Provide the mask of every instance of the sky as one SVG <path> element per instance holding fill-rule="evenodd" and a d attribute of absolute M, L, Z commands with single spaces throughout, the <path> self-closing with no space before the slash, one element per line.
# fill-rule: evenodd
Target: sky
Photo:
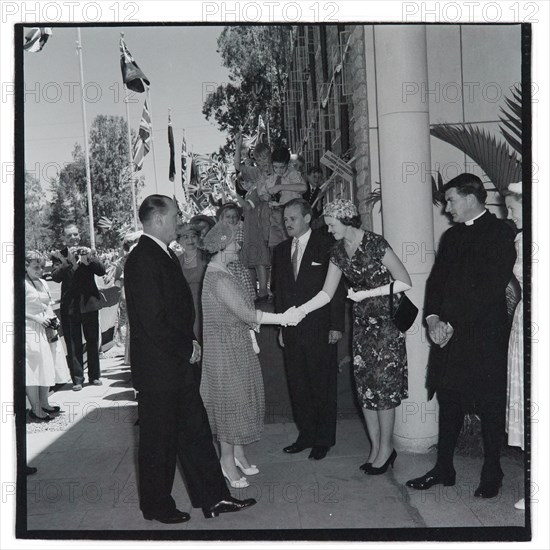
<path fill-rule="evenodd" d="M 215 121 L 207 121 L 201 111 L 205 94 L 221 83 L 228 81 L 228 74 L 217 51 L 217 38 L 224 27 L 212 26 L 181 26 L 171 27 L 83 27 L 81 31 L 87 124 L 88 130 L 98 114 L 126 116 L 120 65 L 119 36 L 122 31 L 128 49 L 151 83 L 150 94 L 150 107 L 152 112 L 154 149 L 145 158 L 142 171 L 146 184 L 141 193 L 141 198 L 156 192 L 172 196 L 174 187 L 180 182 L 179 157 L 184 127 L 188 147 L 195 152 L 208 153 L 216 151 L 225 141 L 225 134 L 218 130 Z M 27 170 L 39 176 L 44 188 L 49 187 L 44 183 L 57 172 L 60 166 L 71 161 L 71 154 L 76 143 L 84 144 L 78 55 L 76 51 L 77 32 L 76 28 L 53 28 L 53 34 L 41 52 L 24 55 L 25 101 L 25 159 Z M 168 108 L 171 108 L 176 154 L 176 176 L 174 184 L 168 180 L 169 152 L 167 137 Z M 130 127 L 138 132 L 145 94 L 132 93 L 130 100 Z"/>

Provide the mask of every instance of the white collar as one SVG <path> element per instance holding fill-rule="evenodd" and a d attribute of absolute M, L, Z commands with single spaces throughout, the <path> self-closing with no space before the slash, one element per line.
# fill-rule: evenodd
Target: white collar
<path fill-rule="evenodd" d="M 485 214 L 487 211 L 485 208 L 482 212 L 470 220 L 464 222 L 466 226 L 470 226 L 473 225 L 475 220 L 476 220 Z"/>
<path fill-rule="evenodd" d="M 151 239 L 155 242 L 167 253 L 169 257 L 171 257 L 170 253 L 169 253 L 167 245 L 162 241 L 156 237 L 150 234 L 144 232 L 143 234 Z"/>
<path fill-rule="evenodd" d="M 303 251 L 307 245 L 307 244 L 312 233 L 311 227 L 308 231 L 298 238 L 294 238 L 293 241 L 292 245 L 295 246 L 296 240 L 299 242 L 299 246 Z"/>

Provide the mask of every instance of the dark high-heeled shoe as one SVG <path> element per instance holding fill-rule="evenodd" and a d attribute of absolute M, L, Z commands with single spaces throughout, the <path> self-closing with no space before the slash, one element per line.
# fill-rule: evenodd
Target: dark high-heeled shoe
<path fill-rule="evenodd" d="M 365 472 L 369 475 L 380 475 L 385 473 L 390 465 L 391 465 L 393 469 L 393 465 L 397 456 L 395 449 L 394 449 L 383 466 L 379 467 L 372 467 Z"/>
<path fill-rule="evenodd" d="M 29 412 L 29 417 L 35 422 L 48 422 L 54 419 L 51 417 L 47 413 L 45 417 L 41 417 L 37 415 L 31 410 Z"/>
<path fill-rule="evenodd" d="M 362 470 L 365 472 L 369 471 L 370 470 L 372 466 L 372 462 L 368 462 L 368 461 L 366 462 L 360 466 L 360 470 Z"/>

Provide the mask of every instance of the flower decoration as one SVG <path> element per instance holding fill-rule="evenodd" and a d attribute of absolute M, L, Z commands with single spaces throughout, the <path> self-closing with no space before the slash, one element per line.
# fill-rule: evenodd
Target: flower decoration
<path fill-rule="evenodd" d="M 352 201 L 343 199 L 338 199 L 326 205 L 323 211 L 323 215 L 337 219 L 352 218 L 358 215 L 358 211 L 356 207 Z"/>

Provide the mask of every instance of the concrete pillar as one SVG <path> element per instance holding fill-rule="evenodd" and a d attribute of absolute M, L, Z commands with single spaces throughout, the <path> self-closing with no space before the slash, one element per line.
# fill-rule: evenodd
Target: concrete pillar
<path fill-rule="evenodd" d="M 407 335 L 409 398 L 396 410 L 395 443 L 397 448 L 414 452 L 426 452 L 437 440 L 437 404 L 435 400 L 428 402 L 425 384 L 429 348 L 425 330 L 422 325 L 425 284 L 434 260 L 434 241 L 430 159 L 429 108 L 425 92 L 428 88 L 426 37 L 426 26 L 376 25 L 374 33 L 379 139 L 383 234 L 403 262 L 412 279 L 413 287 L 407 295 L 421 309 L 416 322 Z"/>

